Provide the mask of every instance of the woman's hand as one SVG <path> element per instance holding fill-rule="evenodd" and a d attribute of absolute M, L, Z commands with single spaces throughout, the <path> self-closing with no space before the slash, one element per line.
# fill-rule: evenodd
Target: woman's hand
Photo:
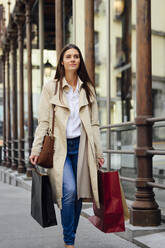
<path fill-rule="evenodd" d="M 99 167 L 102 167 L 104 163 L 105 159 L 104 161 L 104 158 L 98 158 L 98 161 Z"/>
<path fill-rule="evenodd" d="M 38 157 L 40 156 L 32 155 L 29 157 L 29 161 L 30 159 L 31 164 L 36 165 L 37 163 Z"/>

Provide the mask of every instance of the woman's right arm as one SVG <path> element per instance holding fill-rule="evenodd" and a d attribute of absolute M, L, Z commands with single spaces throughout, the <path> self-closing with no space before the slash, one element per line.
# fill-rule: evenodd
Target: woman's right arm
<path fill-rule="evenodd" d="M 32 164 L 36 164 L 37 162 L 37 160 L 41 150 L 44 138 L 45 135 L 47 134 L 49 127 L 50 111 L 51 105 L 49 101 L 50 97 L 50 95 L 48 91 L 48 83 L 44 85 L 41 95 L 40 99 L 38 115 L 38 125 L 35 132 L 34 140 L 32 145 L 31 154 L 29 158 Z"/>

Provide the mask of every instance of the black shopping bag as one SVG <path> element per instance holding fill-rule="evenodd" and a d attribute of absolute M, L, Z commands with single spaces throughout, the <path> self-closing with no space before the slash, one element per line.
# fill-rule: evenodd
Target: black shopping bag
<path fill-rule="evenodd" d="M 47 174 L 42 174 L 35 169 L 36 170 L 32 170 L 32 181 L 31 200 L 31 216 L 43 227 L 49 227 L 57 224 L 56 216 L 52 196 L 51 186 L 49 180 L 49 178 Z"/>

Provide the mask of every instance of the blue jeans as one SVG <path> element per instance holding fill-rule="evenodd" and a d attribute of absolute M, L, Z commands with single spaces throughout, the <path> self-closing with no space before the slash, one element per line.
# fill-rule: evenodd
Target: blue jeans
<path fill-rule="evenodd" d="M 82 199 L 77 200 L 77 171 L 78 153 L 80 136 L 79 138 L 67 139 L 67 154 L 64 166 L 63 177 L 63 194 L 62 203 L 61 216 L 61 220 L 63 228 L 64 242 L 68 245 L 74 245 L 75 237 L 76 232 L 79 220 L 81 210 L 82 206 Z"/>

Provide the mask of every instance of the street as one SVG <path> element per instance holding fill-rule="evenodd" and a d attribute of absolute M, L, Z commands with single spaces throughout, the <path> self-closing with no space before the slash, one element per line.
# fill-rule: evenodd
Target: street
<path fill-rule="evenodd" d="M 21 188 L 5 184 L 0 181 L 0 248 L 63 248 L 62 230 L 60 222 L 59 210 L 56 208 L 57 219 L 58 221 L 58 226 L 52 227 L 45 229 L 39 226 L 37 222 L 34 221 L 30 214 L 30 192 Z M 75 246 L 75 248 L 134 248 L 139 247 L 113 234 L 105 234 L 101 232 L 91 225 L 91 223 L 85 218 L 81 216 L 78 231 Z"/>

